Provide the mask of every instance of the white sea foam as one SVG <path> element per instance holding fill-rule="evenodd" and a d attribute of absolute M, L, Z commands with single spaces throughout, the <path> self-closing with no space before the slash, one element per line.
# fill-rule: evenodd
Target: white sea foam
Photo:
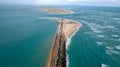
<path fill-rule="evenodd" d="M 69 37 L 68 39 L 67 37 L 66 48 L 67 50 L 71 41 L 71 37 Z"/>
<path fill-rule="evenodd" d="M 73 14 L 74 12 L 75 11 L 64 9 L 62 9 L 71 13 L 67 13 L 69 14 Z"/>
<path fill-rule="evenodd" d="M 120 37 L 119 35 L 112 35 L 110 36 L 116 37 Z"/>
<path fill-rule="evenodd" d="M 92 35 L 94 33 L 90 32 L 84 32 L 84 34 L 87 34 Z"/>
<path fill-rule="evenodd" d="M 112 55 L 113 54 L 120 55 L 120 52 L 115 49 L 113 48 L 115 47 L 107 47 L 107 51 L 106 49 L 107 54 Z M 119 48 L 120 48 L 120 47 L 116 47 Z"/>
<path fill-rule="evenodd" d="M 67 52 L 66 55 L 67 53 L 66 60 L 66 67 L 69 67 L 69 56 Z"/>
<path fill-rule="evenodd" d="M 102 66 L 100 67 L 108 67 L 108 65 L 102 64 Z"/>
<path fill-rule="evenodd" d="M 97 34 L 99 35 L 96 36 L 101 37 L 106 37 L 103 35 Z"/>
<path fill-rule="evenodd" d="M 75 23 L 79 23 L 82 27 L 82 25 L 80 22 L 73 20 L 69 20 L 71 19 L 64 18 L 52 17 L 39 17 L 39 19 L 44 19 L 55 20 L 63 19 L 75 22 Z"/>
<path fill-rule="evenodd" d="M 67 38 L 66 47 L 67 50 L 70 44 L 71 40 L 71 39 L 76 33 L 79 29 L 78 27 L 77 29 L 72 35 Z"/>
<path fill-rule="evenodd" d="M 90 27 L 93 32 L 98 33 L 102 33 L 104 31 L 102 31 L 98 28 L 102 26 L 99 25 L 94 23 L 91 23 L 83 22 Z"/>
<path fill-rule="evenodd" d="M 103 26 L 100 28 L 105 29 L 113 29 L 117 30 L 117 28 L 115 28 L 115 27 L 111 25 L 106 25 L 108 26 Z"/>
<path fill-rule="evenodd" d="M 113 47 L 105 47 L 109 50 L 113 50 L 115 48 Z"/>
<path fill-rule="evenodd" d="M 51 17 L 39 17 L 39 19 L 45 19 L 54 20 L 61 19 L 63 18 Z"/>
<path fill-rule="evenodd" d="M 115 50 L 110 50 L 110 54 L 115 54 L 120 55 L 120 52 Z"/>
<path fill-rule="evenodd" d="M 109 50 L 106 50 L 106 54 L 110 55 L 110 54 Z"/>
<path fill-rule="evenodd" d="M 79 29 L 81 27 L 78 27 L 76 31 L 70 36 L 67 38 L 66 47 L 67 51 L 70 44 L 71 40 L 71 39 L 76 33 Z M 66 66 L 69 67 L 69 55 L 66 53 L 67 54 L 66 61 L 66 63 L 67 61 Z"/>
<path fill-rule="evenodd" d="M 116 49 L 120 49 L 120 45 L 114 47 L 118 48 Z"/>
<path fill-rule="evenodd" d="M 99 45 L 102 45 L 104 43 L 102 42 L 95 42 Z"/>

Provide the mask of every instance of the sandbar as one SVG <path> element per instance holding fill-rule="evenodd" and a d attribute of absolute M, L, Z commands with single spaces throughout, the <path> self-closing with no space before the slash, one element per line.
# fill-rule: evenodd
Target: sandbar
<path fill-rule="evenodd" d="M 42 11 L 53 14 L 71 14 L 75 12 L 72 11 L 63 9 L 51 8 L 44 8 L 46 9 L 42 9 Z"/>
<path fill-rule="evenodd" d="M 66 61 L 67 63 L 66 58 L 66 46 L 67 40 L 72 34 L 76 32 L 76 30 L 78 30 L 81 26 L 80 22 L 75 21 L 73 20 L 62 18 L 53 18 L 49 17 L 51 18 L 47 17 L 43 17 L 42 20 L 43 18 L 46 19 L 53 20 L 57 20 L 58 24 L 58 28 L 56 33 L 54 43 L 51 49 L 50 54 L 48 60 L 46 64 L 46 67 L 66 67 Z M 56 14 L 70 14 L 73 12 L 69 10 L 58 9 L 52 8 L 46 8 L 48 9 L 43 9 L 44 12 Z"/>

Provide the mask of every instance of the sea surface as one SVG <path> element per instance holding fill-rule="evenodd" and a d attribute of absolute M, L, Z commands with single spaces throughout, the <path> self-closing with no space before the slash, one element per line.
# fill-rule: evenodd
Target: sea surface
<path fill-rule="evenodd" d="M 53 6 L 23 5 L 1 5 L 0 8 L 0 67 L 45 67 L 50 51 L 51 48 L 53 44 L 55 35 L 57 30 L 57 21 L 53 20 L 42 19 L 41 17 L 51 17 L 64 18 L 73 20 L 78 21 L 82 24 L 82 26 L 74 36 L 73 36 L 67 49 L 67 62 L 68 60 L 67 66 L 70 67 L 120 67 L 120 7 L 105 7 L 85 6 Z M 41 8 L 52 8 L 57 8 L 66 9 L 74 11 L 74 13 L 72 14 L 48 14 L 44 12 L 41 11 Z"/>

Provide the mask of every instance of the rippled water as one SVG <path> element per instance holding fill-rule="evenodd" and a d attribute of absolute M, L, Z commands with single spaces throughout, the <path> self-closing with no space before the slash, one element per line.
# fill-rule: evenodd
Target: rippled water
<path fill-rule="evenodd" d="M 46 14 L 43 12 L 41 12 L 39 8 L 43 8 L 48 7 L 48 6 L 22 6 L 3 6 L 5 7 L 0 7 L 0 67 L 44 67 L 47 60 L 48 54 L 51 46 L 53 42 L 54 36 L 55 34 L 57 29 L 57 25 L 56 21 L 52 21 L 44 19 L 40 19 L 40 17 L 53 17 L 70 19 L 81 22 L 82 26 L 76 34 L 72 37 L 71 42 L 67 50 L 69 63 L 68 67 L 120 67 L 120 8 L 118 7 L 95 7 L 75 6 L 49 6 L 50 7 L 60 8 L 67 9 L 74 11 L 74 14 L 59 15 L 55 14 Z"/>
<path fill-rule="evenodd" d="M 73 8 L 69 8 L 71 9 L 76 12 L 74 13 L 76 14 L 70 15 L 69 14 L 69 18 L 76 20 L 82 23 L 83 24 L 82 27 L 72 39 L 71 43 L 67 51 L 69 55 L 69 67 L 102 67 L 120 67 L 120 10 L 119 8 L 111 7 L 80 7 L 76 7 L 76 10 L 73 6 Z"/>

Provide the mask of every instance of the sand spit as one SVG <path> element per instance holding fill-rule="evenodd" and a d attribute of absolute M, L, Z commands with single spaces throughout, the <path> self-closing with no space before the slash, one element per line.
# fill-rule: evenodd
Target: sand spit
<path fill-rule="evenodd" d="M 53 14 L 70 14 L 75 12 L 72 11 L 63 9 L 51 8 L 45 8 L 47 9 L 42 9 L 42 11 Z"/>
<path fill-rule="evenodd" d="M 51 19 L 53 18 L 48 18 L 50 19 L 54 20 L 52 19 L 56 20 L 57 19 L 58 23 L 58 31 L 57 31 L 54 43 L 53 47 L 52 47 L 50 55 L 47 63 L 46 67 L 66 67 L 66 43 L 68 38 L 75 32 L 76 32 L 76 29 L 77 31 L 79 27 L 80 29 L 81 24 L 78 22 L 66 19 L 58 18 L 59 19 L 56 18 Z"/>
<path fill-rule="evenodd" d="M 81 24 L 79 22 L 67 19 L 61 18 L 54 18 L 44 17 L 39 18 L 42 19 L 57 20 L 58 22 L 58 28 L 55 38 L 54 43 L 51 49 L 50 55 L 49 56 L 48 61 L 46 65 L 46 67 L 66 67 L 67 63 L 65 62 L 67 62 L 66 55 L 66 44 L 68 43 L 68 39 L 80 28 Z M 43 9 L 44 12 L 55 14 L 69 14 L 74 13 L 72 11 L 68 10 L 61 9 L 51 8 L 46 8 L 48 9 Z"/>

